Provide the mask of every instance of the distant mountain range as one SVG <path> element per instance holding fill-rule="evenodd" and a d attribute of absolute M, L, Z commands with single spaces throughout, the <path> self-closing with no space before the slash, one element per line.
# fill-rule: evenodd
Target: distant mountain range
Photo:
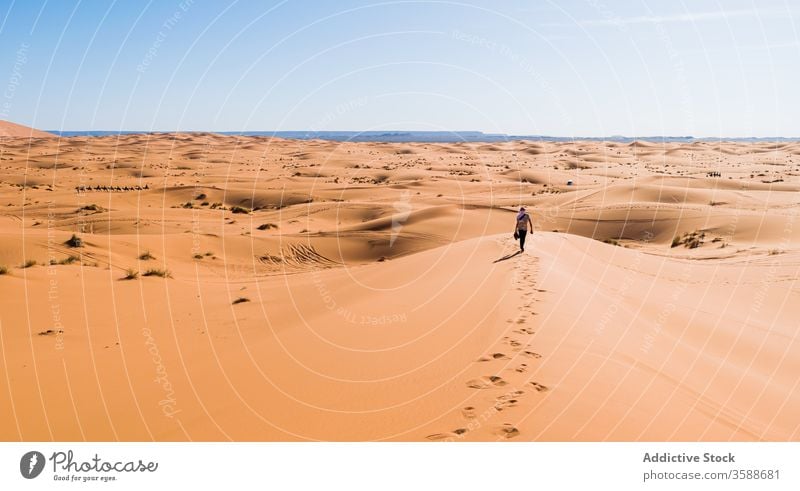
<path fill-rule="evenodd" d="M 492 143 L 519 140 L 542 141 L 603 141 L 629 143 L 634 141 L 661 142 L 688 142 L 703 141 L 712 142 L 721 141 L 754 142 L 798 141 L 800 138 L 778 137 L 744 137 L 698 138 L 691 136 L 640 136 L 574 137 L 535 135 L 512 135 L 474 131 L 307 131 L 223 131 L 214 133 L 224 135 L 278 137 L 282 138 L 307 140 L 316 139 L 336 141 L 371 142 L 425 142 L 436 143 L 471 142 Z M 121 134 L 149 133 L 145 131 L 67 131 L 49 130 L 49 133 L 66 137 L 75 136 L 111 136 Z"/>

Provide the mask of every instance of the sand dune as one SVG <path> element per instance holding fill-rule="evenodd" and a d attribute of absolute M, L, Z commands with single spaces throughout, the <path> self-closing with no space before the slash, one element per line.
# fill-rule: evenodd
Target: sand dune
<path fill-rule="evenodd" d="M 53 134 L 38 130 L 28 127 L 7 121 L 0 121 L 0 138 L 51 138 L 55 136 Z"/>
<path fill-rule="evenodd" d="M 535 142 L 436 144 L 344 143 L 198 134 L 160 134 L 34 139 L 27 133 L 0 141 L 0 340 L 6 377 L 0 377 L 0 437 L 4 440 L 730 440 L 797 440 L 800 399 L 795 389 L 800 349 L 797 342 L 799 144 Z M 516 254 L 511 230 L 518 205 L 530 206 L 537 229 L 525 254 Z"/>

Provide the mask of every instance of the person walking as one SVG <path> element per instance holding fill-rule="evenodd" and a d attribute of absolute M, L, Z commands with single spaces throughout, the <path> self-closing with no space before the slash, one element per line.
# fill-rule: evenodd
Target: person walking
<path fill-rule="evenodd" d="M 520 251 L 524 252 L 525 239 L 529 231 L 532 233 L 534 229 L 530 216 L 526 211 L 525 207 L 520 207 L 519 211 L 516 217 L 514 236 L 515 239 L 519 239 L 520 243 Z"/>

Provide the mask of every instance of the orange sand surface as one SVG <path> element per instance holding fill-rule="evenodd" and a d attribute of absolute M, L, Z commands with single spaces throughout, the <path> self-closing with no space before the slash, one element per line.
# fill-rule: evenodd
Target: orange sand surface
<path fill-rule="evenodd" d="M 0 120 L 0 138 L 13 137 L 25 137 L 29 138 L 33 137 L 37 138 L 48 137 L 55 136 L 49 133 L 14 123 Z"/>
<path fill-rule="evenodd" d="M 4 125 L 0 147 L 0 273 L 0 440 L 75 440 L 451 440 L 458 441 L 799 440 L 800 430 L 800 290 L 797 282 L 800 263 L 800 143 L 605 143 L 601 142 L 417 143 L 393 144 L 302 141 L 194 133 L 61 138 L 11 131 Z M 528 205 L 536 230 L 521 255 L 511 234 L 517 207 Z"/>

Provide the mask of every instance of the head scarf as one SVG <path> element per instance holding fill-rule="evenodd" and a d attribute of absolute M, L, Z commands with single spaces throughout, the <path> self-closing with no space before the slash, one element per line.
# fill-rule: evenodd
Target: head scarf
<path fill-rule="evenodd" d="M 526 211 L 524 207 L 521 207 L 516 217 L 517 221 L 521 220 L 526 214 Z"/>

